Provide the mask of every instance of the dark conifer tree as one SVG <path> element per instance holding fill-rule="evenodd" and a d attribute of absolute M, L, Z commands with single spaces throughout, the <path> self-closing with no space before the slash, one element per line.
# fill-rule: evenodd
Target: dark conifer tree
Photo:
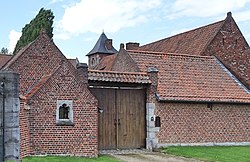
<path fill-rule="evenodd" d="M 52 28 L 54 16 L 52 11 L 51 10 L 47 10 L 43 8 L 41 8 L 39 12 L 34 19 L 30 21 L 30 23 L 25 25 L 25 26 L 22 30 L 22 34 L 15 47 L 13 54 L 14 54 L 22 48 L 31 42 L 36 39 L 42 29 L 44 29 L 47 33 L 50 38 L 54 37 L 53 36 L 53 26 Z"/>

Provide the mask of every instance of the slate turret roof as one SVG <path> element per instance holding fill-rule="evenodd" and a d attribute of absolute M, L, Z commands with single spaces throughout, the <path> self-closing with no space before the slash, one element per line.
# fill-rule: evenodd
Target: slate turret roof
<path fill-rule="evenodd" d="M 110 48 L 109 50 L 106 46 L 106 42 L 108 39 L 104 32 L 103 32 L 96 43 L 94 47 L 86 56 L 89 56 L 96 53 L 111 54 L 117 53 L 118 51 L 112 46 L 111 50 Z"/>

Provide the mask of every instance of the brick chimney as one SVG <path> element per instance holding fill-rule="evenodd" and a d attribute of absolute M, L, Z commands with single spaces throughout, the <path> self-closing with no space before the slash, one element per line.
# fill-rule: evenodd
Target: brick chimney
<path fill-rule="evenodd" d="M 80 76 L 82 81 L 84 82 L 82 83 L 88 83 L 88 67 L 86 63 L 79 63 L 76 65 L 77 71 L 78 76 Z"/>
<path fill-rule="evenodd" d="M 122 42 L 120 45 L 120 50 L 123 49 L 124 49 L 124 44 Z"/>
<path fill-rule="evenodd" d="M 138 49 L 139 45 L 139 43 L 135 42 L 130 42 L 126 43 L 126 50 L 134 50 Z"/>
<path fill-rule="evenodd" d="M 227 15 L 227 17 L 232 17 L 232 13 L 230 12 L 228 12 Z"/>
<path fill-rule="evenodd" d="M 112 50 L 112 39 L 107 39 L 105 43 L 105 45 L 108 50 Z"/>

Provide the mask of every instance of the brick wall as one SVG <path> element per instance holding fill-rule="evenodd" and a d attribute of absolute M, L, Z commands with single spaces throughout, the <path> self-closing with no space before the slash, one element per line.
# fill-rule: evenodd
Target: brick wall
<path fill-rule="evenodd" d="M 30 128 L 29 130 L 31 139 L 30 144 L 31 152 L 33 155 L 54 154 L 60 155 L 61 154 L 85 156 L 92 157 L 96 157 L 98 153 L 98 120 L 97 101 L 91 94 L 86 83 L 84 84 L 77 78 L 76 71 L 69 67 L 68 62 L 65 62 L 49 79 L 31 98 L 28 103 L 30 107 L 29 114 Z M 74 126 L 58 125 L 56 123 L 56 116 L 57 100 L 73 100 L 73 116 Z"/>
<path fill-rule="evenodd" d="M 16 55 L 12 61 L 8 65 L 7 67 L 20 74 L 20 84 L 21 106 L 20 114 L 21 140 L 21 158 L 30 155 L 55 154 L 66 154 L 93 157 L 97 156 L 98 138 L 98 129 L 97 102 L 88 89 L 88 85 L 77 72 L 77 71 L 60 51 L 49 37 L 43 32 L 42 32 L 37 39 L 18 53 Z M 57 100 L 71 100 L 73 103 L 74 126 L 56 125 L 56 116 Z"/>
<path fill-rule="evenodd" d="M 20 112 L 19 116 L 20 120 L 20 158 L 26 157 L 27 156 L 31 154 L 32 154 L 30 148 L 30 139 L 29 128 L 30 130 L 29 123 L 29 119 L 28 121 L 29 115 L 29 111 L 28 111 L 26 106 L 25 101 L 24 99 L 20 99 Z"/>
<path fill-rule="evenodd" d="M 120 49 L 115 61 L 112 68 L 113 71 L 128 72 L 138 72 L 140 71 L 138 67 L 134 61 L 124 48 L 124 45 L 121 45 L 121 49 Z"/>
<path fill-rule="evenodd" d="M 250 52 L 249 46 L 246 41 L 244 37 L 240 31 L 237 25 L 231 16 L 230 12 L 222 28 L 218 33 L 215 38 L 209 45 L 204 52 L 203 55 L 214 55 L 221 61 L 222 61 L 225 66 L 246 86 L 250 89 Z"/>
<path fill-rule="evenodd" d="M 211 109 L 207 107 L 207 104 L 201 104 L 179 103 L 156 103 L 156 115 L 161 117 L 161 122 L 162 124 L 160 130 L 157 134 L 157 138 L 161 144 L 179 143 L 206 143 L 212 142 L 216 143 L 233 142 L 250 142 L 250 127 L 249 129 L 250 121 L 250 109 L 249 105 L 220 104 L 213 104 Z"/>
<path fill-rule="evenodd" d="M 53 73 L 58 67 L 61 63 L 61 61 L 66 59 L 60 51 L 53 42 L 46 34 L 47 33 L 41 33 L 35 41 L 28 46 L 26 50 L 22 53 L 17 53 L 18 57 L 8 68 L 9 68 L 21 74 L 20 81 L 20 94 L 26 94 L 40 79 L 42 77 L 49 74 Z"/>

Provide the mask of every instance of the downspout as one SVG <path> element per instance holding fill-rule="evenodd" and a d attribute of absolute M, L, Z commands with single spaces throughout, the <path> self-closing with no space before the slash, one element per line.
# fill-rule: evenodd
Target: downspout
<path fill-rule="evenodd" d="M 3 134 L 2 140 L 3 154 L 2 159 L 3 157 L 2 161 L 4 162 L 5 158 L 5 144 L 4 146 L 5 142 L 5 87 L 4 82 L 1 82 L 1 86 L 3 90 L 2 94 L 3 98 L 2 99 L 3 103 L 2 118 L 3 121 L 2 122 L 3 127 L 2 130 L 3 131 L 2 136 Z M 4 78 L 3 78 L 4 80 L 6 79 Z"/>

